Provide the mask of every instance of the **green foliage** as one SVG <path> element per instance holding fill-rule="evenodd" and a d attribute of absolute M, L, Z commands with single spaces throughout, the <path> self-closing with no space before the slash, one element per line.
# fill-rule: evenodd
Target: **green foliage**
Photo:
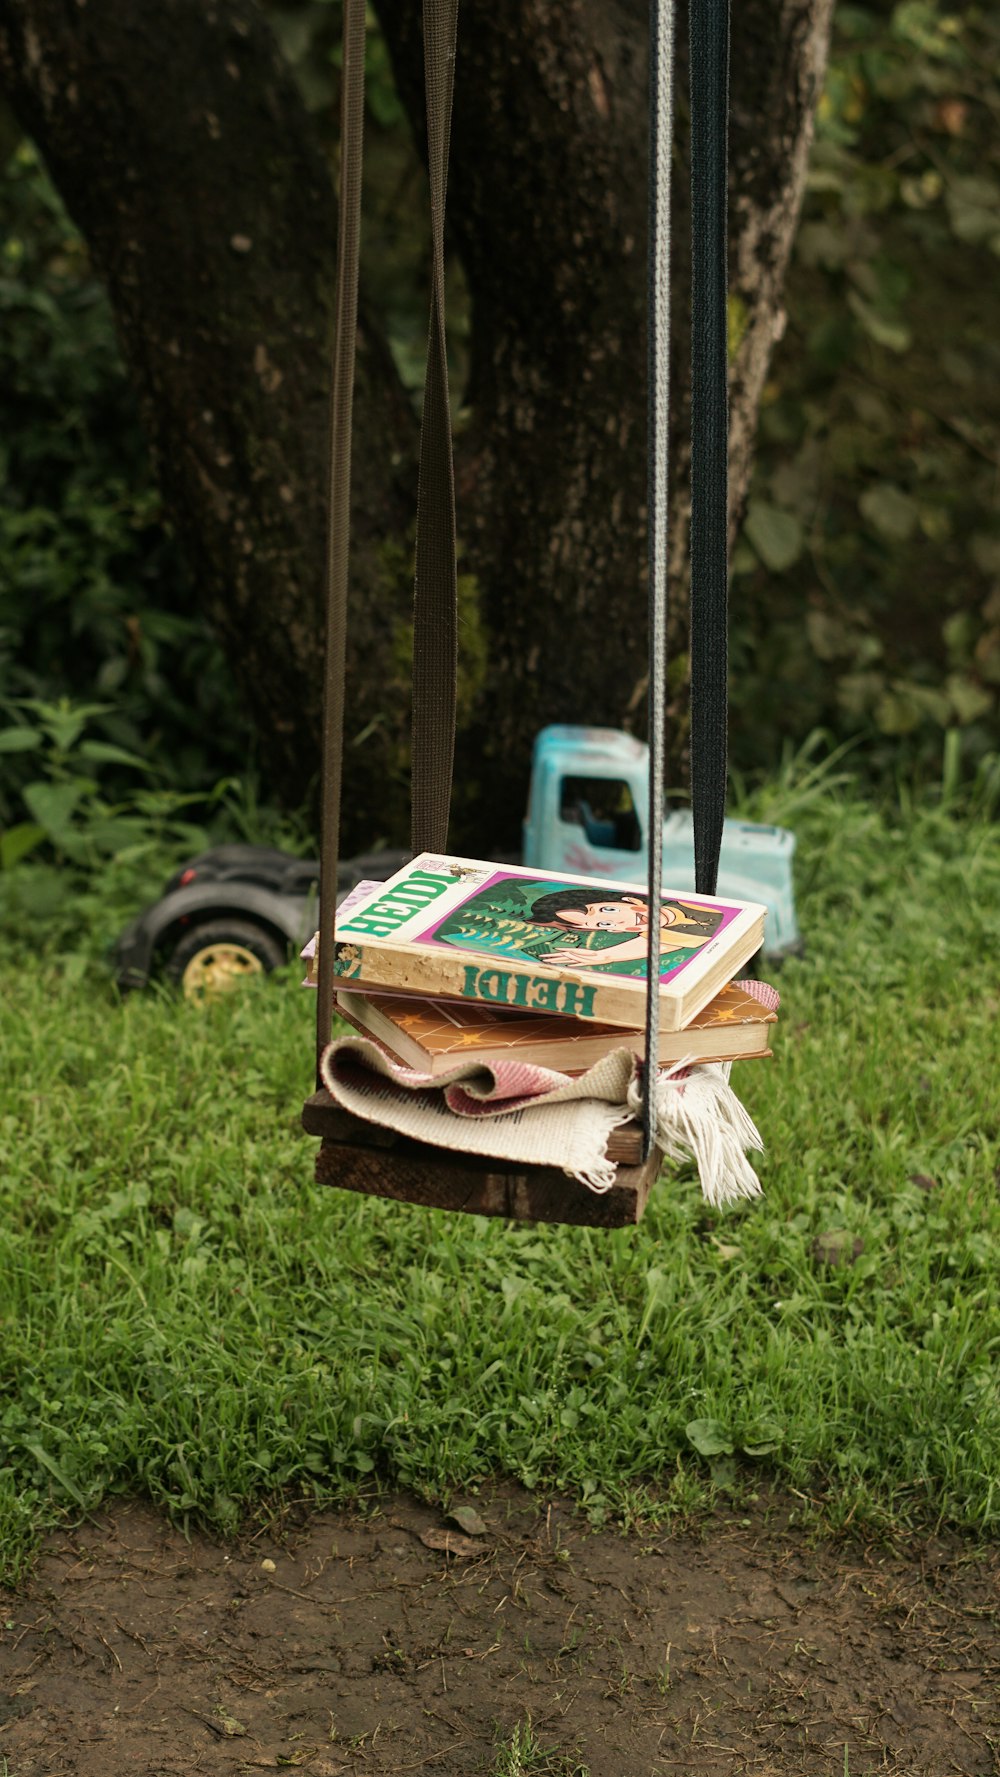
<path fill-rule="evenodd" d="M 996 14 L 972 5 L 952 11 L 932 0 L 905 0 L 892 8 L 841 5 L 835 15 L 833 50 L 786 300 L 790 323 L 763 400 L 756 470 L 734 566 L 734 754 L 745 765 L 773 758 L 776 738 L 801 736 L 818 720 L 841 734 L 875 731 L 874 765 L 939 759 L 942 729 L 961 731 L 963 758 L 974 765 L 996 741 L 1000 656 L 1000 532 L 994 503 L 1000 436 L 1000 141 L 996 129 L 1000 27 Z"/>
<path fill-rule="evenodd" d="M 93 738 L 87 730 L 107 713 L 107 706 L 25 699 L 16 704 L 18 720 L 0 732 L 0 757 L 30 762 L 30 774 L 19 790 L 21 819 L 9 817 L 10 796 L 0 837 L 0 943 L 17 947 L 30 933 L 38 943 L 57 944 L 75 980 L 98 959 L 140 904 L 160 892 L 165 879 L 182 860 L 210 844 L 209 831 L 195 816 L 217 815 L 225 784 L 209 794 L 184 794 L 161 784 L 143 760 L 115 744 Z M 125 770 L 133 781 L 127 792 L 112 791 L 107 780 L 120 778 Z"/>
<path fill-rule="evenodd" d="M 535 1732 L 529 1714 L 523 1720 L 516 1723 L 510 1735 L 502 1734 L 497 1738 L 494 1757 L 488 1777 L 590 1777 L 589 1767 L 583 1765 L 576 1756 L 543 1746 Z"/>
<path fill-rule="evenodd" d="M 198 610 L 197 595 L 167 528 L 103 291 L 33 149 L 24 143 L 11 155 L 0 183 L 0 649 L 0 710 L 21 698 L 99 702 L 98 728 L 106 743 L 154 758 L 162 781 L 189 788 L 247 763 L 248 737 L 221 654 Z M 10 820 L 10 792 L 28 781 L 29 760 L 8 752 L 2 773 L 8 800 L 0 818 Z M 127 785 L 134 767 L 122 759 L 121 785 Z"/>
<path fill-rule="evenodd" d="M 251 784 L 224 778 L 206 791 L 184 793 L 162 782 L 162 774 L 119 746 L 93 737 L 89 730 L 107 715 L 107 706 L 22 699 L 14 707 L 17 720 L 0 731 L 0 761 L 19 760 L 29 771 L 17 794 L 7 794 L 0 837 L 0 948 L 18 947 L 29 933 L 35 942 L 57 947 L 75 981 L 99 963 L 119 932 L 142 904 L 156 898 L 179 863 L 213 844 L 232 839 L 281 844 L 294 852 L 312 849 L 306 831 L 255 805 Z M 118 788 L 124 774 L 130 781 L 127 789 Z"/>
<path fill-rule="evenodd" d="M 566 1489 L 592 1514 L 667 1515 L 776 1481 L 821 1506 L 827 1524 L 874 1528 L 940 1522 L 995 1535 L 1000 1513 L 1000 1330 L 996 979 L 988 967 L 1000 944 L 1000 854 L 989 816 L 1000 782 L 982 780 L 976 804 L 880 810 L 810 756 L 757 794 L 757 812 L 797 810 L 805 956 L 784 966 L 774 1063 L 740 1063 L 733 1078 L 765 1138 L 762 1202 L 710 1214 L 689 1171 L 666 1173 L 639 1228 L 608 1233 L 444 1215 L 312 1187 L 313 1148 L 298 1131 L 298 1106 L 312 1087 L 313 1009 L 293 970 L 204 1009 L 153 992 L 117 1003 L 69 970 L 59 942 L 33 928 L 8 955 L 0 1014 L 2 1369 L 0 1373 L 0 1559 L 15 1570 L 39 1524 L 132 1489 L 226 1531 L 280 1490 L 341 1501 L 383 1481 L 442 1498 L 493 1472 Z"/>

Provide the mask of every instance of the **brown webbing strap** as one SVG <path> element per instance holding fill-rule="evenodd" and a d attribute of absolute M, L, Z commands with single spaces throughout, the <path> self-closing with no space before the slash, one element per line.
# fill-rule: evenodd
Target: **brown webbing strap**
<path fill-rule="evenodd" d="M 457 587 L 455 499 L 445 326 L 444 223 L 457 25 L 458 0 L 423 0 L 424 50 L 432 240 L 432 275 L 428 351 L 422 419 L 416 543 L 413 656 L 412 771 L 412 843 L 414 852 L 446 851 L 455 744 L 457 653 Z"/>
<path fill-rule="evenodd" d="M 716 894 L 727 790 L 728 688 L 728 246 L 727 221 L 730 0 L 689 0 L 690 143 L 692 246 L 692 292 L 690 593 L 691 779 L 696 893 Z"/>
<path fill-rule="evenodd" d="M 330 1038 L 333 1010 L 333 963 L 339 853 L 350 517 L 351 441 L 357 314 L 364 102 L 365 0 L 344 0 L 339 228 L 330 431 L 330 461 L 326 587 L 326 642 L 323 698 L 320 884 L 317 1020 L 317 1086 L 319 1057 Z"/>

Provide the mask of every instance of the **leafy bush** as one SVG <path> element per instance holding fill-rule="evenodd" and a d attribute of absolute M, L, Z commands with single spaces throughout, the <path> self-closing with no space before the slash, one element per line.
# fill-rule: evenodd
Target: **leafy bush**
<path fill-rule="evenodd" d="M 93 717 L 108 743 L 154 757 L 165 782 L 189 787 L 246 765 L 249 730 L 236 705 L 223 657 L 199 613 L 197 595 L 166 525 L 102 287 L 34 151 L 26 142 L 11 156 L 0 184 L 0 584 L 0 707 L 27 696 L 55 704 L 62 696 L 102 704 Z M 10 795 L 25 778 L 14 755 L 4 760 L 7 797 L 0 818 L 11 819 Z"/>
<path fill-rule="evenodd" d="M 745 765 L 773 755 L 775 732 L 799 738 L 817 720 L 844 734 L 870 726 L 883 741 L 872 750 L 876 765 L 940 757 L 942 729 L 961 730 L 964 759 L 972 764 L 996 744 L 997 693 L 1000 686 L 1000 531 L 993 502 L 1000 435 L 1000 267 L 1000 147 L 995 128 L 1000 29 L 996 16 L 970 6 L 955 12 L 926 0 L 905 0 L 893 8 L 841 6 L 835 16 L 835 40 L 787 297 L 789 325 L 764 396 L 755 476 L 734 570 L 734 751 Z"/>
<path fill-rule="evenodd" d="M 7 825 L 0 834 L 0 939 L 15 950 L 26 944 L 37 954 L 55 945 L 82 970 L 109 943 L 145 897 L 157 893 L 165 877 L 183 857 L 205 848 L 210 839 L 205 826 L 189 817 L 197 810 L 208 813 L 209 799 L 149 784 L 153 769 L 117 745 L 87 735 L 88 726 L 107 713 L 107 705 L 54 704 L 34 699 L 22 701 L 19 721 L 0 731 L 0 757 L 30 764 L 30 776 L 21 789 L 24 818 Z M 114 799 L 101 782 L 108 771 L 130 773 L 134 787 Z"/>
<path fill-rule="evenodd" d="M 256 806 L 250 789 L 238 780 L 224 778 L 206 790 L 184 793 L 163 782 L 163 773 L 114 743 L 93 736 L 89 730 L 108 715 L 108 706 L 27 699 L 17 705 L 18 720 L 0 731 L 0 762 L 18 761 L 28 774 L 20 793 L 20 815 L 0 830 L 0 943 L 13 956 L 27 949 L 36 957 L 56 950 L 71 974 L 80 975 L 100 957 L 140 906 L 160 894 L 164 883 L 182 861 L 216 843 L 232 839 L 279 844 L 298 853 L 312 849 L 305 827 Z M 125 790 L 113 787 L 124 775 L 131 781 Z"/>

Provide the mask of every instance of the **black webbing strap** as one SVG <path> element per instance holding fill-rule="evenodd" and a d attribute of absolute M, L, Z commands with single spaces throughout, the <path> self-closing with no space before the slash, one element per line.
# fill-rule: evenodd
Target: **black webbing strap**
<path fill-rule="evenodd" d="M 692 267 L 691 500 L 691 593 L 690 626 L 691 723 L 691 784 L 697 893 L 715 893 L 726 799 L 727 759 L 728 386 L 727 364 L 727 196 L 730 0 L 690 0 L 690 63 Z"/>
<path fill-rule="evenodd" d="M 428 351 L 422 420 L 416 542 L 413 655 L 412 772 L 412 844 L 414 852 L 446 851 L 455 742 L 457 651 L 457 590 L 455 501 L 446 340 L 444 266 L 444 220 L 456 41 L 458 0 L 424 0 L 424 52 L 432 242 L 432 274 Z"/>
<path fill-rule="evenodd" d="M 649 765 L 648 840 L 648 932 L 645 1055 L 650 1058 L 643 1075 L 644 1152 L 647 1156 L 656 1139 L 654 1090 L 659 1042 L 659 1011 L 660 923 L 657 915 L 662 889 L 662 836 L 666 742 L 666 639 L 667 611 L 670 300 L 670 169 L 672 146 L 674 0 L 650 0 L 647 300 L 647 549 L 649 661 L 648 712 Z"/>
<path fill-rule="evenodd" d="M 330 437 L 326 588 L 326 640 L 323 693 L 319 931 L 321 935 L 317 982 L 317 1085 L 319 1056 L 330 1038 L 333 1007 L 333 959 L 338 878 L 350 517 L 351 442 L 358 284 L 364 102 L 365 0 L 344 0 L 338 265 L 334 329 Z"/>
<path fill-rule="evenodd" d="M 691 550 L 690 662 L 691 684 L 691 784 L 697 893 L 715 893 L 725 808 L 727 768 L 728 383 L 727 368 L 727 223 L 729 0 L 690 0 L 691 178 L 692 226 Z M 644 1150 L 648 1154 L 655 1138 L 655 1090 L 659 1033 L 660 900 L 662 887 L 662 831 L 665 761 L 669 387 L 670 214 L 669 186 L 672 139 L 673 0 L 651 0 L 648 294 L 648 530 L 649 680 L 648 721 L 650 754 L 647 990 L 643 1095 Z"/>

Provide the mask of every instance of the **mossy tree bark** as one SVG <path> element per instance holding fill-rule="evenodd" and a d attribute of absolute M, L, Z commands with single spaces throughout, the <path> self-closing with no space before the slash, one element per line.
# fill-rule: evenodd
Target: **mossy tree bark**
<path fill-rule="evenodd" d="M 0 0 L 0 79 L 43 154 L 108 286 L 170 507 L 241 685 L 272 749 L 276 783 L 294 797 L 315 773 L 325 442 L 326 346 L 335 249 L 331 184 L 317 137 L 253 0 L 167 0 L 151 11 L 129 0 Z M 473 315 L 469 416 L 458 442 L 459 527 L 489 653 L 481 696 L 459 750 L 457 839 L 473 848 L 515 842 L 533 733 L 546 720 L 599 721 L 642 728 L 646 641 L 642 546 L 645 494 L 644 344 L 645 312 L 646 6 L 638 0 L 462 0 L 449 199 L 450 229 L 469 282 Z M 803 182 L 811 116 L 824 62 L 832 0 L 741 0 L 734 21 L 732 163 L 733 298 L 739 343 L 733 364 L 732 475 L 734 514 L 746 490 L 756 408 L 781 318 L 781 287 Z M 409 525 L 415 426 L 372 316 L 362 323 L 354 507 L 358 548 L 352 628 L 352 732 L 368 728 L 368 742 L 349 750 L 345 786 L 349 840 L 390 831 L 400 817 L 383 784 L 399 778 L 398 684 L 406 596 L 398 546 Z M 678 164 L 674 554 L 683 586 L 686 363 L 684 176 Z M 417 0 L 375 0 L 404 103 L 422 142 L 422 74 Z M 674 648 L 685 646 L 680 599 Z M 678 93 L 683 127 L 683 44 Z"/>

